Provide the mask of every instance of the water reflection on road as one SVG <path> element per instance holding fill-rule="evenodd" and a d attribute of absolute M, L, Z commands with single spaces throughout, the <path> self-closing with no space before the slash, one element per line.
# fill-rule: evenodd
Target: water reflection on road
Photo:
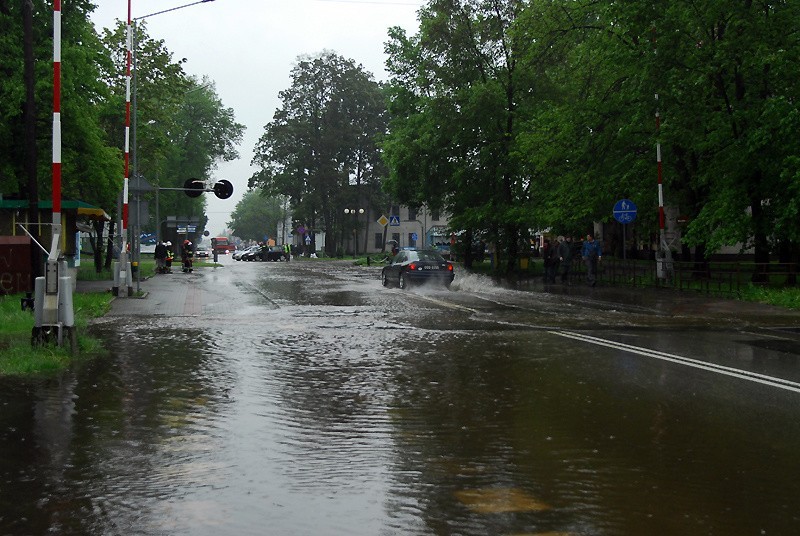
<path fill-rule="evenodd" d="M 110 356 L 85 363 L 57 380 L 0 383 L 0 534 L 475 534 L 790 534 L 800 529 L 797 449 L 800 445 L 799 395 L 555 336 L 549 329 L 591 329 L 604 337 L 776 373 L 796 374 L 796 355 L 745 342 L 774 340 L 717 321 L 724 329 L 654 313 L 645 306 L 603 307 L 587 298 L 483 288 L 486 282 L 461 280 L 461 290 L 416 289 L 412 292 L 381 288 L 376 272 L 340 263 L 231 263 L 222 271 L 199 270 L 174 284 L 191 283 L 198 294 L 187 297 L 186 314 L 109 316 L 94 328 L 106 342 Z"/>

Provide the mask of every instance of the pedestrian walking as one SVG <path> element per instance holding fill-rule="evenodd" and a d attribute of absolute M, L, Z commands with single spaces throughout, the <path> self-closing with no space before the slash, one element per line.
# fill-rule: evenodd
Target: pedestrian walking
<path fill-rule="evenodd" d="M 581 254 L 586 267 L 586 278 L 587 284 L 593 287 L 596 285 L 598 262 L 602 260 L 602 250 L 598 242 L 596 242 L 591 234 L 587 234 L 586 239 L 583 244 Z"/>
<path fill-rule="evenodd" d="M 559 248 L 564 239 L 563 235 L 556 238 L 555 244 L 551 244 L 547 250 L 546 255 L 547 253 L 546 272 L 545 283 L 550 284 L 555 284 L 556 275 L 557 275 L 559 271 L 560 261 Z"/>
<path fill-rule="evenodd" d="M 567 285 L 569 284 L 569 279 L 573 257 L 573 245 L 571 236 L 564 237 L 560 237 L 561 241 L 558 248 L 558 256 L 560 261 L 561 279 L 561 283 Z"/>
<path fill-rule="evenodd" d="M 286 243 L 285 245 L 284 243 L 284 251 L 287 263 L 291 260 L 291 248 L 290 244 Z"/>

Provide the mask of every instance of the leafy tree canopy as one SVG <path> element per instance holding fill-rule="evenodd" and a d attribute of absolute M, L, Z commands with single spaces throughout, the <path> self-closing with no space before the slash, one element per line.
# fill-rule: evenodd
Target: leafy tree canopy
<path fill-rule="evenodd" d="M 250 186 L 260 188 L 268 196 L 286 196 L 290 201 L 295 218 L 310 228 L 322 228 L 333 234 L 342 224 L 342 208 L 356 200 L 365 200 L 372 204 L 383 170 L 376 139 L 386 132 L 385 107 L 381 88 L 361 66 L 329 51 L 313 57 L 309 56 L 300 57 L 292 72 L 291 86 L 280 93 L 282 105 L 275 113 L 256 146 L 253 164 L 260 169 L 250 178 Z M 334 244 L 332 240 L 327 243 L 333 249 Z"/>

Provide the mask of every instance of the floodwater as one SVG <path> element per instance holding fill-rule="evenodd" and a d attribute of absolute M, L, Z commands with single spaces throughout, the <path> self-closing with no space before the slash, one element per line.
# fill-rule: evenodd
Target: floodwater
<path fill-rule="evenodd" d="M 172 293 L 136 301 L 134 312 L 118 309 L 91 328 L 105 343 L 108 354 L 78 365 L 59 378 L 23 381 L 0 379 L 0 534 L 249 535 L 748 535 L 800 533 L 800 380 L 795 319 L 744 320 L 720 314 L 711 319 L 688 312 L 668 314 L 636 301 L 612 306 L 585 291 L 544 294 L 501 289 L 477 278 L 457 278 L 452 290 L 417 288 L 410 291 L 382 288 L 377 269 L 356 268 L 344 262 L 238 263 L 226 258 L 226 268 L 169 275 Z M 163 299 L 179 296 L 180 306 L 165 312 Z"/>

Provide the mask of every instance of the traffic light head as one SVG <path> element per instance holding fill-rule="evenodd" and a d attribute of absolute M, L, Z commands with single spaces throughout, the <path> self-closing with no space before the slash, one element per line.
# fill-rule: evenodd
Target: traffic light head
<path fill-rule="evenodd" d="M 233 185 L 228 181 L 223 179 L 216 182 L 213 187 L 213 190 L 216 196 L 221 199 L 227 199 L 232 196 L 233 190 Z"/>
<path fill-rule="evenodd" d="M 198 179 L 194 178 L 188 178 L 184 183 L 184 191 L 186 195 L 193 198 L 198 197 L 205 191 L 205 186 L 204 182 Z"/>

